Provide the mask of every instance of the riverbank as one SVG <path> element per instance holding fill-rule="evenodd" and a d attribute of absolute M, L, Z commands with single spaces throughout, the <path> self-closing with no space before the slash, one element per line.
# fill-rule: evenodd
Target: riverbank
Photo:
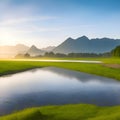
<path fill-rule="evenodd" d="M 74 70 L 82 72 L 84 72 L 97 75 L 111 78 L 118 80 L 120 80 L 120 68 L 114 68 L 109 65 L 113 63 L 119 64 L 120 60 L 116 59 L 112 59 L 114 58 L 110 59 L 109 58 L 109 62 L 108 59 L 103 59 L 101 64 L 99 63 L 100 64 L 94 63 L 95 64 L 87 63 L 70 62 L 50 62 L 46 61 L 48 62 L 39 61 L 25 60 L 26 61 L 18 60 L 0 60 L 0 76 L 9 74 L 13 74 L 19 72 L 20 72 L 31 69 L 43 67 L 53 66 L 67 69 Z"/>
<path fill-rule="evenodd" d="M 99 107 L 94 105 L 84 104 L 73 104 L 75 105 L 71 105 L 53 106 L 49 106 L 33 108 L 25 109 L 25 110 L 13 113 L 13 114 L 1 117 L 0 116 L 0 120 L 119 120 L 120 118 L 120 106 L 104 107 Z"/>

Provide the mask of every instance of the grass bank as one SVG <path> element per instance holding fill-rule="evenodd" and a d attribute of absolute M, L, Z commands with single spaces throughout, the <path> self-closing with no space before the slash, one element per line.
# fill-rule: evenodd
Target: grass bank
<path fill-rule="evenodd" d="M 120 80 L 120 68 L 112 68 L 105 66 L 102 64 L 97 64 L 81 63 L 72 63 L 74 62 L 68 63 L 52 62 L 47 62 L 31 61 L 20 61 L 4 60 L 0 60 L 0 76 L 4 75 L 9 74 L 15 73 L 23 71 L 30 69 L 44 67 L 51 66 L 60 67 L 62 68 L 74 70 L 88 73 L 93 74 L 94 74 L 107 77 L 112 78 L 119 80 Z M 115 63 L 119 64 L 120 59 L 115 59 L 111 58 L 113 59 L 107 59 L 101 60 L 104 62 L 109 64 L 111 63 Z"/>
<path fill-rule="evenodd" d="M 36 108 L 32 108 L 26 109 L 22 111 L 14 113 L 13 114 L 1 117 L 0 116 L 0 120 L 120 120 L 120 106 L 108 107 L 99 107 L 94 105 L 80 104 L 74 104 L 76 105 L 72 105 L 54 106 L 40 107 Z"/>

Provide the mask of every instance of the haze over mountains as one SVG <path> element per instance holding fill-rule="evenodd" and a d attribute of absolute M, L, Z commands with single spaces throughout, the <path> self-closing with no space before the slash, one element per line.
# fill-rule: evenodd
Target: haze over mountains
<path fill-rule="evenodd" d="M 54 46 L 49 46 L 45 48 L 42 48 L 41 50 L 49 52 L 54 51 L 52 50 L 56 47 Z"/>
<path fill-rule="evenodd" d="M 28 46 L 22 44 L 18 44 L 15 46 L 0 46 L 0 57 L 3 58 L 7 58 L 12 57 L 13 58 L 16 54 L 20 53 L 23 54 L 27 52 L 29 48 Z"/>
<path fill-rule="evenodd" d="M 27 52 L 29 54 L 32 56 L 35 56 L 44 55 L 45 51 L 42 50 L 37 48 L 35 45 L 32 45 Z"/>
<path fill-rule="evenodd" d="M 46 54 L 44 53 L 47 52 L 51 52 L 51 51 L 55 53 L 61 53 L 65 54 L 72 53 L 102 53 L 109 52 L 117 46 L 120 45 L 120 39 L 101 38 L 100 40 L 99 38 L 91 39 L 87 38 L 89 37 L 83 36 L 76 39 L 70 38 L 67 39 L 62 43 L 56 47 L 52 46 L 50 46 L 46 48 L 40 49 L 38 48 L 34 45 L 33 45 L 30 47 L 27 46 L 22 44 L 19 44 L 15 46 L 0 46 L 0 57 L 13 57 L 18 54 L 20 53 L 23 54 L 28 53 L 32 56 L 37 56 Z"/>
<path fill-rule="evenodd" d="M 85 36 L 82 36 L 82 37 L 75 39 L 69 38 L 62 43 L 53 50 L 54 53 L 62 53 L 66 54 L 71 53 L 100 53 L 109 52 L 114 48 L 119 45 L 120 45 L 120 39 L 114 39 L 104 38 L 100 39 L 98 38 L 94 39 L 90 39 Z"/>

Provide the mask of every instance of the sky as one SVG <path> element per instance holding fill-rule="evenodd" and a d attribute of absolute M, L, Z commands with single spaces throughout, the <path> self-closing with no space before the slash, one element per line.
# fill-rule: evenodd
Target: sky
<path fill-rule="evenodd" d="M 46 47 L 49 46 L 56 46 L 63 42 L 63 41 L 69 37 L 76 38 L 85 35 L 89 37 L 90 38 L 98 38 L 107 37 L 111 38 L 120 39 L 120 0 L 0 0 L 0 45 L 15 45 L 21 43 L 21 44 L 25 44 L 29 46 L 33 45 L 33 44 L 40 48 Z"/>

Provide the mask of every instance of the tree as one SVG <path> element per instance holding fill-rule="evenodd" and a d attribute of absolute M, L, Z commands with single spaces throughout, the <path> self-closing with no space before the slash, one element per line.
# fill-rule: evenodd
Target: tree
<path fill-rule="evenodd" d="M 67 57 L 67 55 L 60 53 L 56 53 L 55 56 L 58 57 Z"/>
<path fill-rule="evenodd" d="M 25 54 L 18 54 L 14 57 L 17 58 L 29 58 L 31 56 L 27 53 Z"/>
<path fill-rule="evenodd" d="M 111 53 L 112 53 L 112 56 L 119 57 L 120 57 L 120 46 L 118 46 L 114 49 L 113 49 Z"/>
<path fill-rule="evenodd" d="M 55 57 L 55 54 L 52 52 L 46 52 L 44 56 L 47 57 Z"/>
<path fill-rule="evenodd" d="M 24 57 L 28 58 L 29 56 L 30 58 L 30 54 L 26 53 L 25 55 L 24 53 Z"/>

